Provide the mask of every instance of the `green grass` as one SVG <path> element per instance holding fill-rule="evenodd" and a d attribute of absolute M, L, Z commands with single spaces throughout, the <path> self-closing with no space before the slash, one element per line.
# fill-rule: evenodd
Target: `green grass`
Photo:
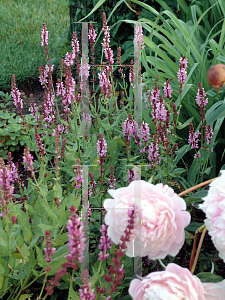
<path fill-rule="evenodd" d="M 50 58 L 62 57 L 66 52 L 66 45 L 67 37 L 66 30 L 69 24 L 69 20 L 68 1 L 48 0 L 43 1 L 27 0 L 1 0 L 0 20 L 2 20 L 0 28 L 1 69 L 0 84 L 0 90 L 5 90 L 10 89 L 11 77 L 14 72 L 17 82 L 21 84 L 31 78 L 38 78 L 38 66 L 45 64 L 44 51 L 41 45 L 41 31 L 43 22 L 47 23 L 47 29 L 49 32 L 49 54 Z"/>

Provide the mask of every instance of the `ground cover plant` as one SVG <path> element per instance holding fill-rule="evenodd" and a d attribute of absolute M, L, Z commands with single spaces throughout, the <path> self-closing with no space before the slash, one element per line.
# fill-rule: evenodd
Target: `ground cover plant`
<path fill-rule="evenodd" d="M 48 33 L 45 22 L 42 28 L 42 45 L 45 54 L 46 64 L 39 68 L 39 78 L 45 92 L 45 97 L 41 112 L 37 110 L 31 94 L 31 115 L 23 115 L 23 103 L 16 85 L 16 76 L 12 76 L 12 98 L 20 114 L 18 120 L 9 115 L 4 127 L 9 128 L 13 122 L 17 123 L 24 136 L 20 145 L 24 145 L 23 158 L 24 171 L 29 179 L 23 182 L 18 171 L 18 166 L 12 161 L 12 153 L 2 146 L 9 140 L 18 140 L 19 133 L 13 137 L 13 131 L 0 131 L 2 150 L 8 154 L 0 159 L 0 199 L 1 209 L 0 232 L 1 253 L 0 260 L 0 277 L 1 299 L 145 299 L 150 298 L 211 299 L 215 297 L 222 300 L 225 290 L 225 281 L 223 277 L 215 274 L 218 269 L 218 264 L 225 260 L 224 249 L 224 171 L 215 170 L 216 160 L 213 153 L 224 116 L 214 117 L 209 125 L 207 117 L 219 106 L 213 102 L 208 110 L 208 99 L 202 84 L 196 80 L 196 115 L 185 120 L 181 118 L 185 98 L 192 89 L 185 90 L 185 84 L 192 75 L 187 72 L 193 68 L 182 51 L 176 63 L 177 70 L 172 79 L 169 75 L 163 83 L 158 77 L 150 82 L 141 82 L 140 57 L 149 45 L 144 43 L 141 22 L 136 23 L 134 36 L 135 58 L 130 65 L 129 90 L 124 79 L 119 48 L 115 62 L 109 45 L 111 35 L 103 14 L 104 39 L 102 43 L 105 59 L 97 71 L 94 64 L 94 44 L 96 37 L 93 26 L 88 27 L 91 59 L 89 64 L 84 53 L 81 60 L 80 45 L 74 32 L 72 42 L 72 49 L 61 62 L 61 72 L 56 84 L 51 77 L 55 67 L 50 63 L 50 52 L 48 48 Z M 116 61 L 122 80 L 121 86 L 125 96 L 118 100 L 116 93 L 116 84 L 113 80 L 113 66 Z M 99 81 L 101 92 L 99 96 L 88 91 L 88 77 Z M 216 248 L 207 252 L 203 246 L 207 228 Z M 143 86 L 142 109 L 142 120 L 138 113 L 139 86 Z M 200 210 L 206 213 L 206 223 L 199 223 L 197 214 Z M 76 67 L 78 83 L 72 78 L 71 65 Z M 184 140 L 180 138 L 183 129 L 189 131 Z M 178 86 L 179 90 L 172 91 L 172 81 Z M 59 113 L 59 103 L 63 104 L 63 114 Z M 205 188 L 210 183 L 210 189 Z"/>

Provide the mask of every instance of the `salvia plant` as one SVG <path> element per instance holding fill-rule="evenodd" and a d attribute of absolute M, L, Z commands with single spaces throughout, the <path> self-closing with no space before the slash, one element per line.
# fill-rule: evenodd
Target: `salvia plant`
<path fill-rule="evenodd" d="M 217 132 L 213 125 L 206 124 L 208 98 L 200 81 L 195 99 L 201 118 L 198 128 L 193 125 L 193 118 L 182 124 L 179 118 L 182 107 L 183 91 L 188 74 L 188 59 L 181 55 L 177 69 L 177 77 L 167 79 L 162 90 L 157 77 L 151 89 L 142 94 L 142 121 L 137 120 L 135 93 L 139 85 L 143 86 L 140 75 L 141 52 L 144 46 L 141 22 L 136 25 L 134 36 L 136 59 L 130 63 L 129 81 L 131 86 L 129 90 L 124 78 L 120 48 L 116 60 L 110 47 L 110 32 L 103 12 L 103 28 L 104 36 L 102 44 L 106 61 L 96 68 L 94 60 L 94 45 L 96 37 L 94 26 L 90 24 L 88 35 L 90 47 L 91 64 L 84 53 L 80 54 L 80 44 L 74 31 L 72 41 L 72 49 L 60 63 L 61 77 L 54 83 L 52 77 L 54 67 L 50 62 L 48 50 L 48 31 L 44 22 L 41 37 L 47 65 L 39 67 L 39 79 L 46 95 L 39 113 L 31 95 L 31 116 L 23 115 L 23 101 L 16 86 L 16 77 L 12 76 L 12 98 L 19 113 L 23 129 L 30 128 L 26 132 L 27 139 L 23 154 L 23 171 L 28 178 L 26 182 L 21 177 L 18 164 L 13 162 L 13 154 L 8 150 L 7 159 L 0 158 L 0 279 L 1 299 L 182 299 L 222 299 L 225 292 L 225 280 L 213 272 L 219 259 L 225 261 L 224 234 L 224 171 L 216 178 L 204 181 L 212 166 L 206 157 L 212 155 Z M 188 127 L 189 135 L 185 150 L 192 159 L 197 178 L 192 186 L 188 180 L 189 173 L 181 161 L 184 150 L 176 131 Z M 117 86 L 113 79 L 114 63 L 118 67 L 122 80 L 123 95 L 119 100 L 116 94 Z M 208 254 L 201 251 L 207 228 L 216 250 Z M 197 222 L 195 213 L 203 196 L 204 203 L 199 206 L 206 214 L 205 224 Z M 179 85 L 179 104 L 173 102 L 171 80 L 176 80 Z M 101 92 L 97 94 L 89 88 L 88 77 L 91 83 L 99 82 Z M 72 76 L 71 69 L 74 65 L 77 75 L 77 82 Z M 199 258 L 207 264 L 197 264 Z M 209 191 L 202 189 L 210 183 Z M 189 193 L 189 197 L 182 198 Z"/>

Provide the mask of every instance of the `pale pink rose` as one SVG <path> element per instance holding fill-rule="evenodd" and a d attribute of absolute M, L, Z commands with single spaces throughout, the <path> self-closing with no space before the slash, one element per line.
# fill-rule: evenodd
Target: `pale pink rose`
<path fill-rule="evenodd" d="M 128 187 L 122 187 L 116 190 L 109 190 L 108 193 L 115 199 L 106 199 L 103 205 L 107 212 L 105 218 L 105 223 L 109 226 L 107 233 L 115 244 L 119 244 L 121 236 L 123 235 L 129 220 L 128 210 L 135 208 L 134 229 L 134 236 L 135 244 L 142 246 L 136 251 L 134 255 L 143 257 L 148 255 L 150 259 L 163 259 L 168 255 L 176 256 L 183 245 L 185 240 L 185 234 L 184 229 L 190 222 L 190 214 L 186 210 L 186 202 L 176 194 L 169 186 L 161 184 L 154 185 L 142 180 L 135 180 L 130 183 Z M 126 256 L 133 257 L 133 236 L 127 244 Z M 134 204 L 134 195 L 135 197 L 135 207 Z"/>
<path fill-rule="evenodd" d="M 225 298 L 225 280 L 222 281 L 217 283 L 202 283 L 205 291 L 205 299 L 208 300 L 224 300 Z"/>
<path fill-rule="evenodd" d="M 214 245 L 219 252 L 219 255 L 225 263 L 225 170 L 221 170 L 222 175 L 216 179 L 212 182 L 211 182 L 209 190 L 207 195 L 204 199 L 204 203 L 199 205 L 199 208 L 203 210 L 206 215 L 205 224 L 208 230 L 209 234 L 212 238 Z"/>
<path fill-rule="evenodd" d="M 199 278 L 191 273 L 187 268 L 183 268 L 175 264 L 169 263 L 164 271 L 153 272 L 149 274 L 141 280 L 137 279 L 132 280 L 128 291 L 133 300 L 138 300 L 208 300 L 204 295 L 205 292 L 202 284 Z"/>

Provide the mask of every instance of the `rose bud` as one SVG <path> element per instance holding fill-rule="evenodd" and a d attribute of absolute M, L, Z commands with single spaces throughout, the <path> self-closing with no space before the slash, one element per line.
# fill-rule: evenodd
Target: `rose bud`
<path fill-rule="evenodd" d="M 210 86 L 217 89 L 218 92 L 225 82 L 225 65 L 221 64 L 217 64 L 217 65 L 212 66 L 208 72 L 207 77 L 208 82 Z"/>

